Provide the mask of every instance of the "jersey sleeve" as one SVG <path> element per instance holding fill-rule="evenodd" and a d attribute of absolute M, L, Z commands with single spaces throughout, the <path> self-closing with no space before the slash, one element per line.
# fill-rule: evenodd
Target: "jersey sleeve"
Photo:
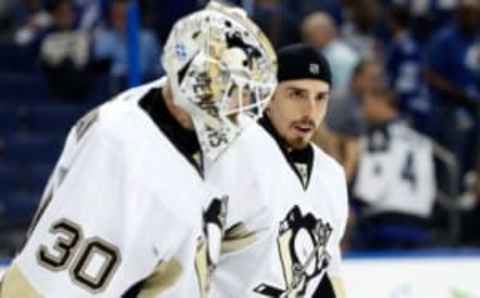
<path fill-rule="evenodd" d="M 17 293 L 23 293 L 22 297 L 121 297 L 128 289 L 147 276 L 162 261 L 169 260 L 182 241 L 182 233 L 167 227 L 175 224 L 176 218 L 158 202 L 154 200 L 136 176 L 136 168 L 129 163 L 129 157 L 124 155 L 123 144 L 104 134 L 101 129 L 96 129 L 69 150 L 71 162 L 62 164 L 65 160 L 63 155 L 52 178 L 56 183 L 50 182 L 50 192 L 46 195 L 26 245 L 6 274 L 0 298 L 19 297 Z"/>
<path fill-rule="evenodd" d="M 332 242 L 333 246 L 331 250 L 331 256 L 330 264 L 328 268 L 328 273 L 331 278 L 340 278 L 341 274 L 341 268 L 342 258 L 341 245 L 346 228 L 347 225 L 349 208 L 348 205 L 348 195 L 346 179 L 345 173 L 343 169 L 339 167 L 338 173 L 338 184 L 336 188 L 338 191 L 335 202 L 336 206 L 335 210 L 336 214 L 336 224 L 335 224 Z"/>

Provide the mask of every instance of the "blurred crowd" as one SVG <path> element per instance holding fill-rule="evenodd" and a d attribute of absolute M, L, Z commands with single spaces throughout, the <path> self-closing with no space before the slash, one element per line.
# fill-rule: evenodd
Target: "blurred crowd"
<path fill-rule="evenodd" d="M 326 123 L 317 133 L 316 142 L 343 164 L 349 181 L 351 196 L 351 225 L 345 247 L 355 249 L 403 249 L 442 246 L 480 246 L 480 235 L 475 230 L 480 224 L 479 140 L 480 108 L 480 0 L 237 0 L 232 2 L 245 8 L 267 35 L 276 48 L 301 41 L 309 43 L 324 54 L 332 65 L 334 86 Z M 90 95 L 94 77 L 101 75 L 108 77 L 108 93 L 113 94 L 127 87 L 130 57 L 128 52 L 130 0 L 0 0 L 0 43 L 14 45 L 32 57 L 46 80 L 51 98 L 73 104 L 84 101 Z M 158 77 L 164 73 L 159 61 L 166 35 L 175 20 L 207 2 L 198 0 L 140 0 L 139 69 L 143 82 Z"/>
<path fill-rule="evenodd" d="M 11 42 L 28 51 L 29 55 L 35 57 L 46 76 L 49 84 L 49 89 L 54 97 L 65 100 L 78 101 L 87 96 L 91 85 L 89 77 L 96 74 L 108 74 L 110 78 L 111 92 L 115 93 L 127 87 L 127 81 L 129 57 L 127 48 L 128 44 L 128 26 L 129 0 L 108 1 L 96 0 L 32 0 L 18 1 L 2 0 L 0 7 L 0 29 L 4 37 L 4 42 Z M 142 26 L 138 37 L 140 45 L 140 72 L 143 79 L 147 80 L 157 77 L 163 73 L 158 60 L 161 54 L 161 45 L 158 33 L 146 26 Z M 146 1 L 142 11 L 151 11 Z M 147 22 L 150 16 L 146 14 L 143 19 Z"/>

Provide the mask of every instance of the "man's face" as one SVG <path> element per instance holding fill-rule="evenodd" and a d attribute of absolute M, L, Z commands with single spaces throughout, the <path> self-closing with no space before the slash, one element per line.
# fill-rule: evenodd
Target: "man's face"
<path fill-rule="evenodd" d="M 281 82 L 277 88 L 270 104 L 266 112 L 280 136 L 285 140 L 292 149 L 301 149 L 308 145 L 315 131 L 319 126 L 323 120 L 326 114 L 330 90 L 329 84 L 324 81 L 309 79 L 302 79 L 300 80 L 292 80 Z"/>
<path fill-rule="evenodd" d="M 380 64 L 374 63 L 368 63 L 364 68 L 357 76 L 353 78 L 353 84 L 354 92 L 359 94 L 355 95 L 359 96 L 370 90 L 383 87 L 385 84 L 385 79 L 382 67 Z"/>
<path fill-rule="evenodd" d="M 375 96 L 370 94 L 366 94 L 362 97 L 361 104 L 361 110 L 363 114 L 364 117 L 368 123 L 373 123 L 378 122 L 378 118 L 382 115 L 382 111 L 384 110 L 384 106 L 383 108 L 384 103 Z"/>
<path fill-rule="evenodd" d="M 314 20 L 309 23 L 305 25 L 302 31 L 303 37 L 305 41 L 317 49 L 321 49 L 325 47 L 335 38 L 334 33 L 332 28 L 325 24 L 320 23 L 319 21 Z"/>

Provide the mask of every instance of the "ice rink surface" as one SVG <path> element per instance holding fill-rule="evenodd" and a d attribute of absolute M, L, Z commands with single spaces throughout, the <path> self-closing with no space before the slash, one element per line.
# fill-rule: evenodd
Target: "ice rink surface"
<path fill-rule="evenodd" d="M 478 280 L 480 273 L 480 251 L 461 252 L 457 251 L 442 251 L 440 252 L 406 253 L 370 254 L 353 254 L 346 257 L 342 272 L 347 289 L 348 298 L 480 298 L 480 286 Z M 7 261 L 0 262 L 0 279 L 4 272 Z"/>

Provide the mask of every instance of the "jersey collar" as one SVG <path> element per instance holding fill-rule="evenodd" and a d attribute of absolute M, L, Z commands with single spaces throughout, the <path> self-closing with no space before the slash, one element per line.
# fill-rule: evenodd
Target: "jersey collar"
<path fill-rule="evenodd" d="M 189 162 L 199 173 L 203 178 L 204 174 L 203 158 L 202 153 L 197 136 L 194 130 L 190 130 L 186 129 L 179 124 L 171 114 L 165 104 L 164 98 L 160 88 L 156 88 L 151 90 L 140 100 L 139 105 L 151 118 L 156 125 L 166 136 L 169 140 L 176 148 Z"/>
<path fill-rule="evenodd" d="M 314 160 L 314 154 L 312 145 L 310 143 L 306 148 L 299 150 L 288 150 L 288 145 L 284 139 L 280 136 L 274 127 L 270 119 L 266 115 L 261 119 L 259 120 L 259 124 L 274 138 L 291 168 L 297 176 L 301 185 L 304 190 L 308 190 L 309 183 L 311 178 Z"/>

